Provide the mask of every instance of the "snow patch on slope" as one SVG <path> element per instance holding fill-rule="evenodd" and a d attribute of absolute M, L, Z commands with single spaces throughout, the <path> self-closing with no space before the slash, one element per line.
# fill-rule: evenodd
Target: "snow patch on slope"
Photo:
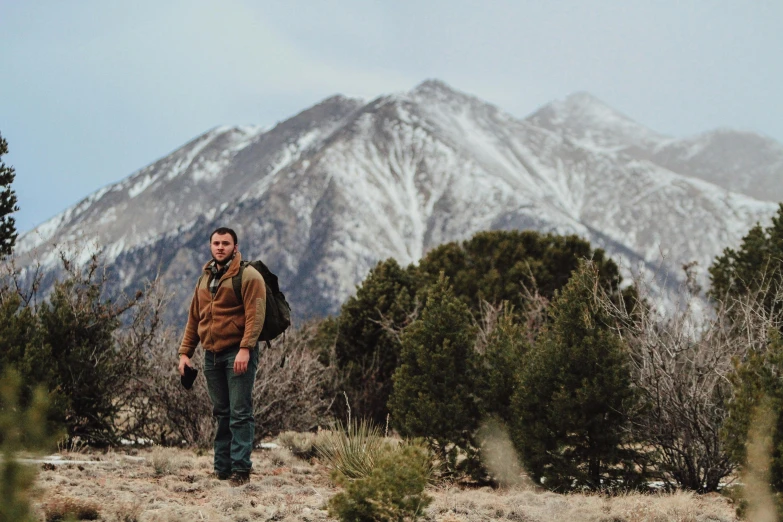
<path fill-rule="evenodd" d="M 134 198 L 141 193 L 155 181 L 151 174 L 147 174 L 128 190 L 128 194 L 130 198 Z"/>

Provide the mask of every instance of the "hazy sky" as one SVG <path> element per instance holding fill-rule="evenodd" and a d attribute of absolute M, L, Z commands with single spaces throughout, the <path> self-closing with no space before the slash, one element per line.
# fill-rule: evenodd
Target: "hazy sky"
<path fill-rule="evenodd" d="M 122 179 L 216 125 L 274 124 L 335 93 L 371 99 L 379 95 L 409 90 L 427 78 L 439 78 L 459 90 L 474 94 L 520 117 L 576 91 L 587 91 L 649 128 L 675 136 L 686 136 L 721 127 L 755 131 L 783 142 L 783 0 L 559 1 L 425 0 L 261 1 L 137 0 L 133 2 L 38 0 L 0 0 L 0 131 L 9 143 L 10 153 L 1 159 L 16 169 L 15 189 L 21 210 L 14 215 L 20 232 L 34 227 L 103 186 Z"/>

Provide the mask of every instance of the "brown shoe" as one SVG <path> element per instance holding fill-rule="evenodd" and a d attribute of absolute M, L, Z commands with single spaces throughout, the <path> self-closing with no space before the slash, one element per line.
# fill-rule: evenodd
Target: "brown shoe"
<path fill-rule="evenodd" d="M 232 486 L 240 486 L 245 484 L 251 481 L 249 477 L 250 473 L 249 471 L 236 471 L 231 474 L 229 480 Z"/>
<path fill-rule="evenodd" d="M 230 472 L 226 473 L 222 473 L 216 471 L 211 474 L 211 476 L 219 480 L 223 481 L 228 480 L 232 477 Z"/>

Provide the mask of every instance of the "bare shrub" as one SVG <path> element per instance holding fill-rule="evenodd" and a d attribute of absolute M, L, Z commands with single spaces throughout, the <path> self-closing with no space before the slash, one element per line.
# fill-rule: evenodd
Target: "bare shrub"
<path fill-rule="evenodd" d="M 312 340 L 317 333 L 317 327 L 313 324 L 306 324 L 303 328 L 287 332 L 285 338 L 275 341 L 269 349 L 265 348 L 263 344 L 259 346 L 260 351 L 259 366 L 253 391 L 254 413 L 256 424 L 256 439 L 286 431 L 307 431 L 316 427 L 325 419 L 329 404 L 326 397 L 330 396 L 330 384 L 333 380 L 333 370 L 323 365 L 318 359 L 318 354 L 311 347 Z"/>
<path fill-rule="evenodd" d="M 148 284 L 144 299 L 140 301 L 128 323 L 118 332 L 117 343 L 120 353 L 133 362 L 127 400 L 123 405 L 122 432 L 125 439 L 140 443 L 153 443 L 167 445 L 184 443 L 189 445 L 208 446 L 211 442 L 213 433 L 210 404 L 203 379 L 199 379 L 190 391 L 186 390 L 181 386 L 177 365 L 176 351 L 178 340 L 173 329 L 164 324 L 163 317 L 170 296 L 158 279 Z"/>
<path fill-rule="evenodd" d="M 166 292 L 158 285 L 138 307 L 132 321 L 123 332 L 120 341 L 124 351 L 136 361 L 133 380 L 134 402 L 127 405 L 127 420 L 126 438 L 142 442 L 149 441 L 164 445 L 181 444 L 210 447 L 214 437 L 212 410 L 205 379 L 199 375 L 190 391 L 181 386 L 176 362 L 176 349 L 180 339 L 172 329 L 163 327 L 161 319 L 167 302 Z M 288 430 L 305 431 L 317 426 L 325 416 L 328 406 L 325 392 L 331 379 L 331 370 L 319 362 L 316 354 L 310 349 L 310 341 L 315 332 L 315 327 L 307 325 L 302 329 L 288 332 L 285 339 L 277 340 L 269 350 L 263 344 L 259 345 L 260 357 L 253 394 L 256 423 L 256 440 Z M 199 370 L 202 366 L 202 357 L 193 357 L 192 364 Z"/>
<path fill-rule="evenodd" d="M 700 492 L 716 491 L 724 478 L 735 472 L 737 464 L 730 456 L 721 433 L 733 393 L 730 376 L 734 371 L 734 361 L 740 359 L 750 350 L 764 349 L 772 319 L 755 294 L 722 302 L 713 300 L 712 307 L 699 296 L 699 289 L 692 285 L 684 285 L 680 291 L 681 300 L 674 312 L 668 314 L 657 312 L 642 304 L 651 301 L 646 286 L 637 280 L 638 305 L 632 311 L 616 305 L 604 294 L 602 301 L 618 323 L 618 331 L 630 349 L 635 384 L 643 398 L 643 407 L 633 414 L 633 429 L 653 447 L 652 462 L 660 480 L 670 487 L 680 487 Z M 693 282 L 690 265 L 685 265 L 688 280 Z"/>
<path fill-rule="evenodd" d="M 138 373 L 139 400 L 134 411 L 142 411 L 145 418 L 145 423 L 138 423 L 135 432 L 137 441 L 150 441 L 164 445 L 176 445 L 181 444 L 205 448 L 211 446 L 214 436 L 214 424 L 212 418 L 212 409 L 205 380 L 201 375 L 196 380 L 192 388 L 187 390 L 182 387 L 177 367 L 176 350 L 178 342 L 171 331 L 165 331 L 146 360 L 146 367 Z M 195 357 L 191 362 L 197 369 L 201 369 L 201 361 Z"/>

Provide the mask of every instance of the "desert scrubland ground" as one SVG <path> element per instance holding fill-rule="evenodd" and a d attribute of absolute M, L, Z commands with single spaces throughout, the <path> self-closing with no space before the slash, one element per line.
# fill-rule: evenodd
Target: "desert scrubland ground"
<path fill-rule="evenodd" d="M 255 451 L 253 455 L 254 468 L 250 483 L 236 487 L 212 477 L 212 453 L 176 448 L 64 452 L 38 462 L 35 507 L 41 520 L 55 520 L 64 511 L 81 512 L 82 519 L 128 522 L 263 521 L 308 521 L 331 520 L 326 509 L 327 500 L 338 491 L 330 480 L 328 470 L 315 459 L 303 460 L 296 457 L 284 447 Z M 470 489 L 448 484 L 432 484 L 426 491 L 433 499 L 421 519 L 440 522 L 506 521 L 527 522 L 579 521 L 592 522 L 736 522 L 735 508 L 724 496 L 683 493 L 650 495 L 633 494 L 610 497 L 598 495 L 561 495 L 526 486 L 497 489 L 486 488 Z"/>

